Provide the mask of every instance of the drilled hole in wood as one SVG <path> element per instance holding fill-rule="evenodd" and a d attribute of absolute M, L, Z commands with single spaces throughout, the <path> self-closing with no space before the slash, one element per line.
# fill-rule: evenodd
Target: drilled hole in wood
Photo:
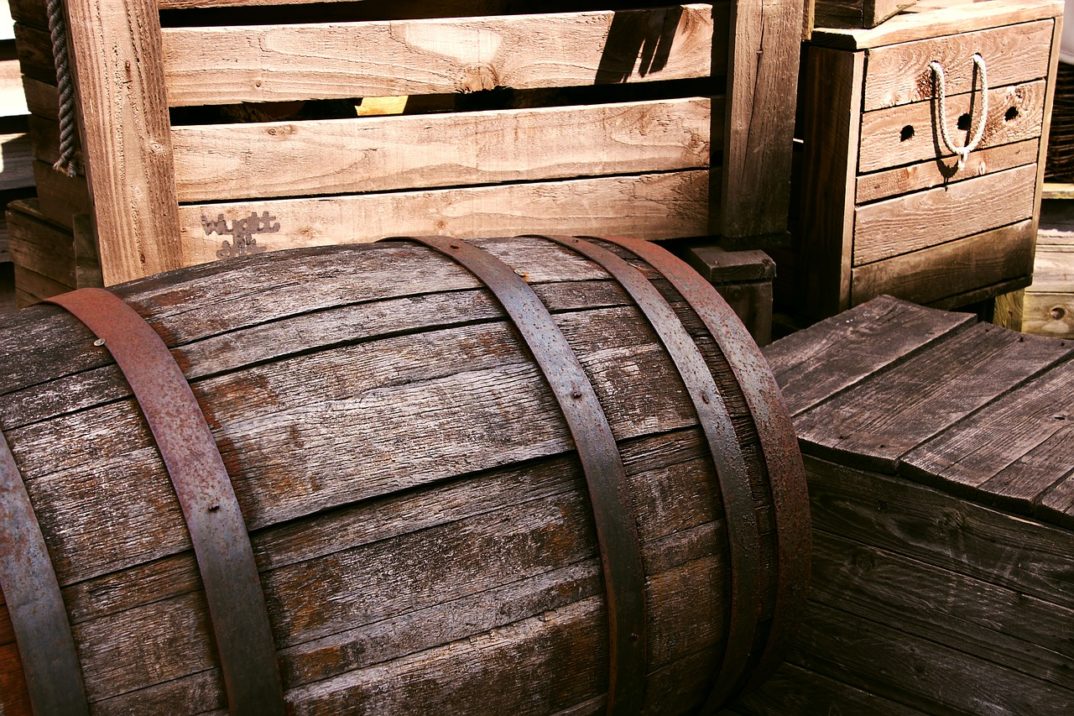
<path fill-rule="evenodd" d="M 900 136 L 900 141 L 906 141 L 912 138 L 915 132 L 913 127 L 910 125 L 906 125 L 901 129 Z"/>
<path fill-rule="evenodd" d="M 1005 121 L 1012 121 L 1017 117 L 1019 113 L 1017 107 L 1011 107 L 1006 110 L 1004 117 Z"/>
<path fill-rule="evenodd" d="M 1055 320 L 1062 320 L 1066 315 L 1066 311 L 1063 307 L 1058 306 L 1051 308 L 1050 313 L 1051 317 Z"/>
<path fill-rule="evenodd" d="M 958 129 L 965 131 L 969 130 L 971 126 L 971 118 L 970 114 L 966 113 L 961 115 L 958 119 L 957 124 Z"/>

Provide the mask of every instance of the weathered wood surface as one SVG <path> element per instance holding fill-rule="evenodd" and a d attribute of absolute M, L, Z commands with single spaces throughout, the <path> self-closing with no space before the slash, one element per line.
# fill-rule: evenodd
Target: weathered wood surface
<path fill-rule="evenodd" d="M 520 89 L 706 77 L 711 70 L 713 30 L 711 5 L 693 4 L 660 9 L 358 23 L 300 24 L 243 27 L 167 28 L 163 31 L 163 66 L 169 104 L 175 106 L 210 104 L 470 92 L 505 87 Z M 640 52 L 644 42 L 651 44 L 654 55 Z M 627 29 L 617 36 L 611 31 Z"/>
<path fill-rule="evenodd" d="M 71 288 L 76 287 L 75 276 L 74 246 L 71 235 L 62 228 L 50 222 L 39 210 L 35 200 L 14 202 L 6 209 L 7 225 L 11 240 L 10 249 L 14 259 L 20 266 Z"/>
<path fill-rule="evenodd" d="M 180 202 L 344 193 L 541 180 L 705 168 L 710 162 L 710 115 L 714 110 L 722 116 L 722 103 L 698 98 L 630 103 L 361 119 L 175 127 L 172 131 L 176 184 Z"/>
<path fill-rule="evenodd" d="M 0 191 L 6 191 L 34 186 L 33 173 L 33 161 L 29 136 L 24 132 L 0 134 Z"/>
<path fill-rule="evenodd" d="M 280 253 L 201 266 L 118 289 L 170 344 L 212 428 L 251 531 L 290 706 L 297 714 L 362 708 L 377 712 L 456 711 L 477 704 L 491 712 L 543 713 L 574 708 L 599 709 L 605 685 L 605 614 L 600 572 L 581 473 L 562 417 L 539 373 L 495 302 L 464 269 L 420 246 L 392 244 Z M 102 348 L 69 315 L 48 306 L 12 315 L 0 336 L 0 420 L 38 509 L 75 630 L 90 697 L 101 714 L 164 707 L 210 712 L 226 706 L 206 623 L 206 610 L 177 501 L 128 387 Z M 630 299 L 598 267 L 545 240 L 530 238 L 482 244 L 515 268 L 544 300 L 594 383 L 623 455 L 638 517 L 651 609 L 647 713 L 689 710 L 699 705 L 716 665 L 724 631 L 725 522 L 711 463 L 693 410 L 664 351 Z M 762 567 L 773 581 L 776 568 L 770 497 L 753 423 L 741 394 L 729 389 L 723 395 L 745 447 L 762 535 Z M 734 385 L 729 367 L 693 316 L 674 303 L 722 387 Z M 770 617 L 775 582 L 767 582 L 760 613 Z M 43 349 L 28 360 L 27 345 Z"/>
<path fill-rule="evenodd" d="M 974 151 L 969 157 L 964 168 L 958 171 L 951 161 L 938 163 L 935 158 L 919 163 L 862 175 L 857 178 L 856 203 L 861 204 L 912 192 L 943 186 L 1037 162 L 1039 147 L 1039 139 L 1031 139 Z"/>
<path fill-rule="evenodd" d="M 1059 0 L 990 0 L 986 2 L 962 2 L 939 8 L 922 8 L 922 12 L 902 12 L 874 29 L 816 28 L 812 37 L 814 44 L 847 50 L 858 50 L 902 43 L 944 35 L 954 35 L 992 27 L 1012 25 L 1061 16 L 1063 12 L 1063 2 Z"/>
<path fill-rule="evenodd" d="M 348 196 L 185 205 L 180 207 L 181 237 L 184 264 L 188 265 L 213 261 L 235 252 L 235 223 L 250 221 L 256 243 L 245 250 L 294 248 L 346 243 L 362 243 L 397 235 L 448 235 L 464 239 L 535 233 L 571 235 L 615 235 L 651 239 L 705 236 L 707 229 L 709 172 L 704 170 L 501 185 L 468 188 L 395 192 Z"/>
<path fill-rule="evenodd" d="M 881 170 L 907 163 L 953 157 L 940 140 L 932 101 L 921 101 L 913 104 L 868 112 L 862 117 L 859 169 L 862 173 Z M 983 136 L 978 147 L 982 149 L 1038 137 L 1041 133 L 1046 97 L 1046 84 L 1043 80 L 1028 83 L 994 88 L 989 91 L 989 111 Z M 961 143 L 975 130 L 980 119 L 979 92 L 947 96 L 947 116 L 952 139 Z M 970 113 L 971 101 L 974 108 L 969 131 L 963 132 L 956 128 L 961 115 Z"/>
<path fill-rule="evenodd" d="M 1031 218 L 1018 223 L 855 268 L 852 275 L 852 299 L 854 303 L 863 303 L 882 294 L 887 294 L 929 304 L 976 289 L 1031 275 L 1034 268 L 1034 227 Z"/>
<path fill-rule="evenodd" d="M 989 87 L 1000 87 L 1042 78 L 1048 75 L 1054 19 L 1020 25 L 1001 27 L 875 48 L 868 51 L 868 70 L 865 81 L 864 107 L 866 111 L 933 99 L 935 91 L 930 63 L 937 60 L 944 68 L 946 93 L 950 96 L 979 89 L 981 85 L 971 56 L 979 52 L 986 61 Z"/>
<path fill-rule="evenodd" d="M 856 266 L 907 253 L 1031 218 L 1034 210 L 1037 168 L 1034 164 L 950 185 L 874 203 L 856 209 L 853 261 Z"/>

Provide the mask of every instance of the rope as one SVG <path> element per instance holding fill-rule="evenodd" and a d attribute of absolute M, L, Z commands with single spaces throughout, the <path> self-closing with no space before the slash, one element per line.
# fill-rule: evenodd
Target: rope
<path fill-rule="evenodd" d="M 58 93 L 58 116 L 60 140 L 59 145 L 59 159 L 53 164 L 53 168 L 72 177 L 78 173 L 75 145 L 77 131 L 75 98 L 68 51 L 66 21 L 62 0 L 47 0 L 46 9 L 55 67 Z"/>
<path fill-rule="evenodd" d="M 933 73 L 938 97 L 938 104 L 939 122 L 942 138 L 947 148 L 958 156 L 957 169 L 960 170 L 964 167 L 969 155 L 978 145 L 983 137 L 988 115 L 988 94 L 987 67 L 983 56 L 976 52 L 973 56 L 973 61 L 979 72 L 982 88 L 981 117 L 976 131 L 973 136 L 972 140 L 962 147 L 956 146 L 949 136 L 947 122 L 945 76 L 942 65 L 937 61 L 930 62 L 929 66 Z"/>

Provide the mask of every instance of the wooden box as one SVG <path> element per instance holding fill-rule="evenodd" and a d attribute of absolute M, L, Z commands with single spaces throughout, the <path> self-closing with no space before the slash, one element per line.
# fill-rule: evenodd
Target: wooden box
<path fill-rule="evenodd" d="M 1062 19 L 1062 4 L 1054 0 L 991 0 L 900 14 L 873 30 L 817 29 L 805 53 L 802 106 L 804 150 L 799 261 L 806 310 L 815 317 L 830 315 L 884 293 L 943 308 L 970 304 L 1029 284 Z M 980 142 L 961 169 L 938 124 L 943 105 L 952 144 L 966 147 L 984 120 Z M 987 117 L 983 117 L 982 78 L 973 58 L 979 53 L 987 70 Z M 938 83 L 930 64 L 935 61 L 943 68 L 946 95 L 940 103 Z"/>
<path fill-rule="evenodd" d="M 758 250 L 727 251 L 717 246 L 707 245 L 689 248 L 685 252 L 685 257 L 690 264 L 713 285 L 742 321 L 758 345 L 764 346 L 771 342 L 773 314 L 773 282 L 776 275 L 776 264 L 766 253 Z"/>
<path fill-rule="evenodd" d="M 772 344 L 765 350 L 791 410 L 806 460 L 813 521 L 814 554 L 811 596 L 802 627 L 785 665 L 772 680 L 734 709 L 740 714 L 1031 714 L 1042 716 L 1069 714 L 1074 700 L 1074 420 L 1074 342 L 1023 335 L 975 320 L 972 315 L 942 312 L 883 297 Z"/>
<path fill-rule="evenodd" d="M 416 2 L 411 0 L 279 6 L 280 0 L 70 0 L 66 5 L 84 176 L 68 177 L 49 168 L 57 156 L 56 78 L 42 0 L 12 0 L 32 125 L 41 214 L 72 232 L 77 216 L 89 216 L 105 285 L 175 268 L 266 250 L 374 240 L 389 235 L 440 234 L 467 238 L 532 233 L 623 235 L 645 238 L 785 236 L 802 0 L 691 3 L 526 2 L 514 0 Z M 394 116 L 370 114 L 369 104 L 395 104 Z"/>
<path fill-rule="evenodd" d="M 914 5 L 919 0 L 812 0 L 812 27 L 839 28 L 873 28 L 899 12 Z"/>

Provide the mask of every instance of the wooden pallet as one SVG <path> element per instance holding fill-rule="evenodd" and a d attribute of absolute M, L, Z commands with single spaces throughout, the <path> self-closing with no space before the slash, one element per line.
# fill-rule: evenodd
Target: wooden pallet
<path fill-rule="evenodd" d="M 365 241 L 396 234 L 448 234 L 465 238 L 530 232 L 629 235 L 650 239 L 711 235 L 739 237 L 784 234 L 802 0 L 667 4 L 547 3 L 488 1 L 325 3 L 312 10 L 274 7 L 276 0 L 70 0 L 67 5 L 86 176 L 70 179 L 48 169 L 56 154 L 55 80 L 41 0 L 13 0 L 20 52 L 30 106 L 41 210 L 54 222 L 72 229 L 77 214 L 92 216 L 105 283 L 109 285 L 156 272 L 261 250 Z M 353 116 L 360 98 L 410 97 L 403 116 Z"/>
<path fill-rule="evenodd" d="M 837 713 L 906 714 L 933 713 L 1067 714 L 1074 697 L 1074 594 L 1069 587 L 1074 568 L 1074 406 L 1074 342 L 1017 334 L 962 314 L 942 312 L 882 297 L 772 344 L 766 351 L 792 413 L 806 459 L 814 526 L 813 588 L 805 622 L 785 666 L 775 679 L 734 709 L 740 714 Z"/>

